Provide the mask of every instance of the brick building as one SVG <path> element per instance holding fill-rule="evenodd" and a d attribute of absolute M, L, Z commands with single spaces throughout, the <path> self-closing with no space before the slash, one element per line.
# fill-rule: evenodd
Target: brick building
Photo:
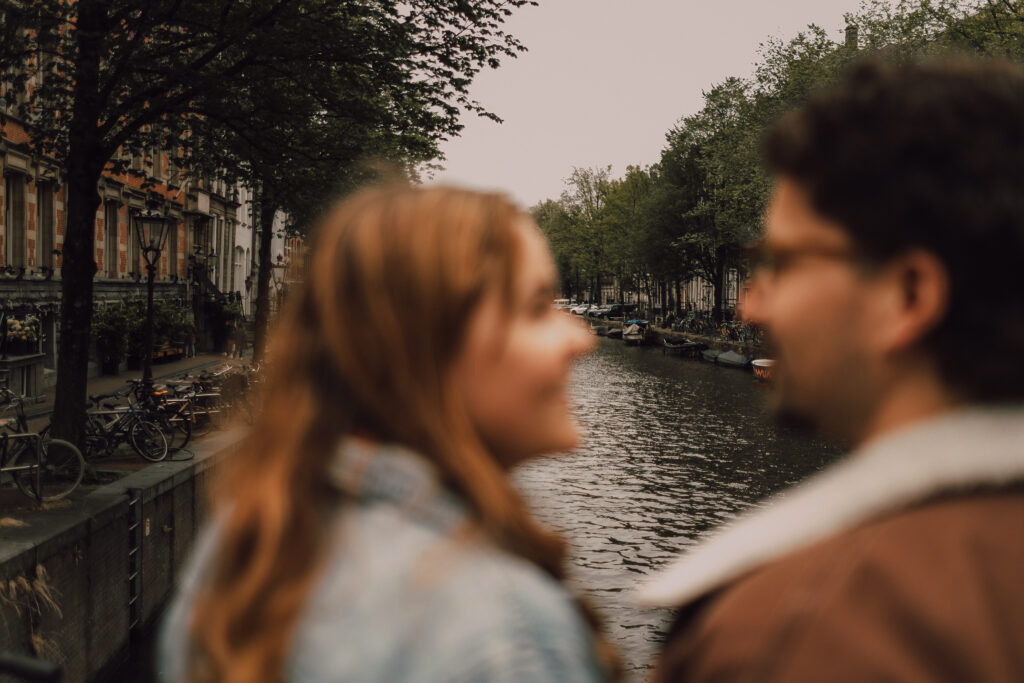
<path fill-rule="evenodd" d="M 95 217 L 94 252 L 97 268 L 94 283 L 94 307 L 146 297 L 146 267 L 131 221 L 132 212 L 154 205 L 173 220 L 156 271 L 155 298 L 173 300 L 198 312 L 206 301 L 232 299 L 251 315 L 256 256 L 248 190 L 217 180 L 190 180 L 160 150 L 146 150 L 143 154 L 125 155 L 126 173 L 105 172 L 97 188 L 101 201 Z M 38 333 L 31 349 L 0 340 L 0 369 L 11 370 L 12 388 L 34 396 L 55 379 L 59 313 L 61 302 L 61 256 L 65 232 L 65 189 L 63 168 L 29 151 L 27 130 L 10 116 L 0 130 L 0 309 L 0 336 L 15 321 L 38 319 Z M 202 331 L 203 323 L 201 314 L 195 318 Z M 237 235 L 239 224 L 246 229 Z"/>

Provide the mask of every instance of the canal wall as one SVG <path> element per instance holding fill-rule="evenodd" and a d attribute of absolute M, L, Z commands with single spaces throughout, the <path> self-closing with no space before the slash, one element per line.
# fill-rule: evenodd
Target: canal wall
<path fill-rule="evenodd" d="M 156 463 L 93 491 L 64 508 L 59 500 L 4 525 L 0 547 L 0 648 L 58 662 L 65 668 L 63 683 L 87 683 L 127 658 L 134 640 L 165 605 L 206 514 L 206 484 L 217 463 L 237 449 L 245 431 L 233 430 L 210 436 L 195 446 L 192 460 Z"/>

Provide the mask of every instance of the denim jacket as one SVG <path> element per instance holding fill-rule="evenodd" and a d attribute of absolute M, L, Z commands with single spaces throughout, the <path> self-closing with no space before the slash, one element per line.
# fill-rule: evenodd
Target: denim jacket
<path fill-rule="evenodd" d="M 408 450 L 393 446 L 374 446 L 351 440 L 341 446 L 328 476 L 353 500 L 340 511 L 332 527 L 326 570 L 300 617 L 286 668 L 285 680 L 305 683 L 372 682 L 589 682 L 603 679 L 586 625 L 564 587 L 530 563 L 501 550 L 467 529 L 468 513 L 462 502 L 442 487 L 431 464 Z M 190 597 L 216 542 L 216 529 L 206 530 L 166 619 L 162 632 L 159 661 L 161 681 L 183 682 L 187 652 L 186 636 Z"/>

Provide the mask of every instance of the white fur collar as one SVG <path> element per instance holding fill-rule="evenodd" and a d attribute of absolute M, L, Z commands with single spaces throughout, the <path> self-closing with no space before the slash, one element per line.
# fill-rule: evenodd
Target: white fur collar
<path fill-rule="evenodd" d="M 1024 405 L 959 411 L 905 428 L 869 443 L 840 462 L 798 486 L 770 500 L 766 506 L 744 516 L 664 568 L 639 588 L 634 598 L 646 606 L 677 606 L 688 602 L 739 577 L 761 565 L 891 511 L 942 492 L 984 485 L 1000 485 L 1024 479 Z"/>

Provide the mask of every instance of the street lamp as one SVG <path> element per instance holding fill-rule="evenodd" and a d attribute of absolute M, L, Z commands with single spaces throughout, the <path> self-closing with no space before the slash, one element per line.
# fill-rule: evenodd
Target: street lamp
<path fill-rule="evenodd" d="M 136 236 L 141 247 L 147 268 L 147 304 L 144 341 L 145 345 L 145 360 L 143 374 L 143 382 L 148 386 L 152 386 L 153 324 L 153 304 L 156 267 L 168 233 L 168 228 L 173 219 L 151 208 L 141 211 L 134 211 L 133 218 Z"/>
<path fill-rule="evenodd" d="M 276 299 L 276 310 L 280 309 L 282 303 L 285 271 L 289 264 L 283 260 L 283 255 L 279 254 L 275 257 L 277 262 L 270 265 L 272 282 L 275 289 Z"/>

